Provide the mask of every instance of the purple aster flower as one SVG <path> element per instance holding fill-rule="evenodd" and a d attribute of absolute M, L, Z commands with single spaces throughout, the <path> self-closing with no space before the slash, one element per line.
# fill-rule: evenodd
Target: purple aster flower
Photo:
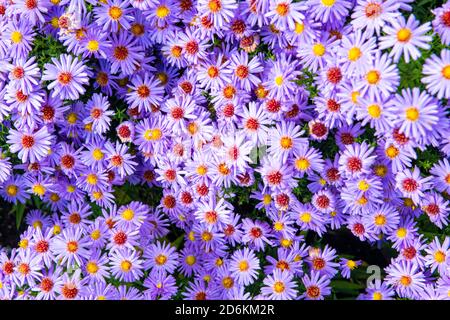
<path fill-rule="evenodd" d="M 52 97 L 58 96 L 63 99 L 77 100 L 80 95 L 84 94 L 85 90 L 83 86 L 89 82 L 89 77 L 92 75 L 87 66 L 81 61 L 71 55 L 63 54 L 57 59 L 52 57 L 52 63 L 45 64 L 44 68 L 45 68 L 42 80 L 52 82 L 48 85 L 48 89 L 52 91 Z"/>
<path fill-rule="evenodd" d="M 302 298 L 306 300 L 323 300 L 325 296 L 331 294 L 331 290 L 329 286 L 330 284 L 330 279 L 326 275 L 322 275 L 318 272 L 312 271 L 310 275 L 306 274 L 302 277 L 302 281 L 305 287 L 306 291 L 298 298 Z"/>
<path fill-rule="evenodd" d="M 430 268 L 430 272 L 434 272 L 436 269 L 440 275 L 449 275 L 448 257 L 450 257 L 450 239 L 447 235 L 441 245 L 439 238 L 435 237 L 434 240 L 424 249 L 427 254 L 425 257 L 425 265 Z"/>
<path fill-rule="evenodd" d="M 417 167 L 414 167 L 412 171 L 408 169 L 405 170 L 396 174 L 396 187 L 402 192 L 403 196 L 410 198 L 417 205 L 421 203 L 421 199 L 424 195 L 423 192 L 430 189 L 431 181 L 432 177 L 421 178 L 420 171 Z"/>
<path fill-rule="evenodd" d="M 426 86 L 427 90 L 432 94 L 437 96 L 438 99 L 450 97 L 450 50 L 444 49 L 440 53 L 440 57 L 434 54 L 429 58 L 425 61 L 422 72 L 424 76 L 421 80 Z"/>
<path fill-rule="evenodd" d="M 29 160 L 33 162 L 42 160 L 48 153 L 51 144 L 50 139 L 50 135 L 46 127 L 41 127 L 38 131 L 34 132 L 31 130 L 24 130 L 21 132 L 11 129 L 7 138 L 7 143 L 10 144 L 10 151 L 14 153 L 18 152 L 18 155 L 24 163 Z"/>
<path fill-rule="evenodd" d="M 110 270 L 112 276 L 119 280 L 122 280 L 128 282 L 132 282 L 137 280 L 143 275 L 143 271 L 142 260 L 139 259 L 139 255 L 137 251 L 126 248 L 121 250 L 117 250 L 111 253 L 109 257 L 111 269 Z"/>
<path fill-rule="evenodd" d="M 341 274 L 344 278 L 349 279 L 352 271 L 361 265 L 361 261 L 358 261 L 342 258 L 340 260 L 340 270 Z"/>
<path fill-rule="evenodd" d="M 421 56 L 419 49 L 428 50 L 430 47 L 429 43 L 433 38 L 429 35 L 425 35 L 432 29 L 429 22 L 419 26 L 420 22 L 412 15 L 410 15 L 407 22 L 403 16 L 399 16 L 397 19 L 393 20 L 391 26 L 384 26 L 383 31 L 387 34 L 381 37 L 379 47 L 381 49 L 392 48 L 389 56 L 393 56 L 393 61 L 398 62 L 401 56 L 404 56 L 405 62 L 409 63 L 410 59 L 415 60 Z"/>
<path fill-rule="evenodd" d="M 149 277 L 145 279 L 144 284 L 145 287 L 148 288 L 145 292 L 146 297 L 152 300 L 168 300 L 176 293 L 178 289 L 175 279 L 172 275 L 168 275 L 164 273 L 159 273 Z"/>
<path fill-rule="evenodd" d="M 274 1 L 270 1 L 270 7 L 268 11 L 264 16 L 270 19 L 270 23 L 280 30 L 284 30 L 288 29 L 293 30 L 295 29 L 295 22 L 301 23 L 305 17 L 302 11 L 305 11 L 308 7 L 303 3 L 298 3 L 291 0 L 276 0 Z"/>
<path fill-rule="evenodd" d="M 433 21 L 432 20 L 432 25 L 434 30 L 439 36 L 442 42 L 447 46 L 450 42 L 450 3 L 446 2 L 442 6 L 431 10 L 435 17 Z"/>
<path fill-rule="evenodd" d="M 50 249 L 55 255 L 55 259 L 59 261 L 62 265 L 66 265 L 69 267 L 75 265 L 75 262 L 78 266 L 82 266 L 82 259 L 88 257 L 89 253 L 87 246 L 89 245 L 87 239 L 82 236 L 83 230 L 80 228 L 67 228 L 62 231 L 62 233 L 55 238 L 50 244 Z"/>
<path fill-rule="evenodd" d="M 365 32 L 369 38 L 375 34 L 379 37 L 382 28 L 387 24 L 391 24 L 402 14 L 399 12 L 400 2 L 393 0 L 382 1 L 364 0 L 358 0 L 351 16 L 352 20 L 351 23 L 355 30 L 361 29 L 365 29 Z"/>
<path fill-rule="evenodd" d="M 425 284 L 425 277 L 422 271 L 418 267 L 417 265 L 413 264 L 408 261 L 403 261 L 396 263 L 391 263 L 386 269 L 387 275 L 385 279 L 386 283 L 392 286 L 400 297 L 413 299 L 417 298 L 423 289 Z"/>
<path fill-rule="evenodd" d="M 6 25 L 6 29 L 3 34 L 4 39 L 8 39 L 6 43 L 9 43 L 8 48 L 9 53 L 16 59 L 25 59 L 28 55 L 31 50 L 31 45 L 34 39 L 35 33 L 30 21 L 27 19 L 11 19 L 11 21 Z"/>
<path fill-rule="evenodd" d="M 233 276 L 239 284 L 244 285 L 248 285 L 252 283 L 256 280 L 258 273 L 260 269 L 260 264 L 259 259 L 255 256 L 254 252 L 247 248 L 243 248 L 234 252 L 231 258 L 230 265 L 230 270 Z"/>
<path fill-rule="evenodd" d="M 104 2 L 100 2 L 100 6 L 94 7 L 95 21 L 98 26 L 102 27 L 104 31 L 108 31 L 117 32 L 119 29 L 119 27 L 126 29 L 130 29 L 130 22 L 132 21 L 131 8 L 129 8 L 129 0 L 108 0 Z"/>
<path fill-rule="evenodd" d="M 144 258 L 146 259 L 143 265 L 145 269 L 151 269 L 152 273 L 162 273 L 166 272 L 170 274 L 174 272 L 178 267 L 179 259 L 179 255 L 176 248 L 167 243 L 163 242 L 157 242 L 149 246 L 144 252 Z"/>
<path fill-rule="evenodd" d="M 269 299 L 276 300 L 291 300 L 296 298 L 297 294 L 295 289 L 296 285 L 294 281 L 292 273 L 284 272 L 277 269 L 273 271 L 273 274 L 269 275 L 265 278 L 263 282 L 265 286 L 262 287 L 261 292 L 265 297 L 266 295 Z"/>

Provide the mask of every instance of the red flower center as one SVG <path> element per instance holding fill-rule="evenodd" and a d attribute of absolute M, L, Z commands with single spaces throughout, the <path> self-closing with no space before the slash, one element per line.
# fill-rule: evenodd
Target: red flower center
<path fill-rule="evenodd" d="M 111 161 L 112 165 L 117 167 L 122 165 L 123 163 L 123 159 L 121 155 L 115 154 L 117 155 L 115 155 L 111 157 Z"/>
<path fill-rule="evenodd" d="M 22 67 L 18 66 L 16 66 L 16 68 L 15 66 L 11 72 L 14 79 L 19 80 L 17 79 L 22 79 L 24 75 L 24 69 Z"/>
<path fill-rule="evenodd" d="M 206 222 L 207 222 L 211 224 L 216 223 L 218 219 L 218 215 L 217 212 L 213 211 L 209 211 L 205 213 L 205 218 Z"/>
<path fill-rule="evenodd" d="M 180 84 L 180 87 L 186 94 L 190 94 L 192 92 L 193 88 L 193 87 L 192 83 L 188 82 L 189 81 L 185 81 Z"/>
<path fill-rule="evenodd" d="M 150 88 L 148 86 L 144 85 L 140 85 L 137 89 L 137 94 L 141 99 L 146 98 L 150 96 Z"/>
<path fill-rule="evenodd" d="M 410 260 L 415 258 L 417 252 L 414 246 L 410 246 L 403 249 L 402 254 L 406 259 Z"/>
<path fill-rule="evenodd" d="M 49 243 L 48 242 L 44 240 L 39 240 L 41 241 L 38 241 L 35 247 L 36 252 L 40 253 L 44 253 L 48 251 L 49 247 Z"/>
<path fill-rule="evenodd" d="M 171 109 L 171 116 L 176 120 L 182 119 L 184 115 L 184 110 L 180 107 L 175 107 Z"/>
<path fill-rule="evenodd" d="M 72 79 L 72 74 L 69 72 L 60 72 L 58 76 L 58 80 L 62 85 L 66 85 L 70 83 Z"/>
<path fill-rule="evenodd" d="M 327 102 L 327 109 L 331 112 L 338 112 L 340 109 L 340 104 L 338 103 L 333 99 L 328 99 Z"/>
<path fill-rule="evenodd" d="M 262 235 L 262 230 L 258 227 L 253 227 L 252 229 L 251 227 L 250 233 L 252 236 L 252 237 L 256 238 L 260 238 Z"/>
<path fill-rule="evenodd" d="M 434 204 L 430 204 L 423 207 L 423 209 L 428 215 L 435 216 L 440 213 L 440 209 L 438 205 L 433 203 Z"/>
<path fill-rule="evenodd" d="M 3 272 L 5 275 L 9 275 L 13 273 L 14 271 L 14 264 L 12 262 L 8 261 L 4 263 L 3 268 Z"/>
<path fill-rule="evenodd" d="M 235 113 L 235 106 L 232 104 L 226 104 L 223 109 L 223 115 L 227 118 L 231 118 Z"/>
<path fill-rule="evenodd" d="M 350 157 L 347 162 L 347 168 L 351 171 L 353 172 L 357 172 L 361 170 L 362 168 L 362 160 L 357 157 Z"/>
<path fill-rule="evenodd" d="M 318 122 L 317 122 L 313 124 L 311 128 L 311 133 L 320 138 L 321 137 L 325 136 L 328 132 L 328 130 L 324 123 Z"/>
<path fill-rule="evenodd" d="M 77 296 L 78 292 L 78 289 L 74 284 L 70 283 L 65 283 L 61 290 L 62 295 L 67 299 L 73 299 Z"/>
<path fill-rule="evenodd" d="M 73 213 L 69 215 L 69 222 L 72 224 L 79 224 L 81 221 L 81 217 L 79 213 L 75 212 L 73 212 Z"/>
<path fill-rule="evenodd" d="M 25 7 L 30 10 L 37 8 L 37 0 L 26 0 L 25 3 Z"/>
<path fill-rule="evenodd" d="M 241 78 L 239 79 L 244 79 L 248 77 L 249 71 L 248 67 L 244 65 L 239 65 L 236 69 L 235 73 L 237 77 Z"/>
<path fill-rule="evenodd" d="M 119 127 L 118 132 L 119 136 L 122 138 L 129 138 L 131 135 L 131 131 L 128 126 L 124 125 L 123 125 Z"/>
<path fill-rule="evenodd" d="M 363 224 L 361 223 L 355 223 L 352 228 L 354 233 L 358 235 L 363 235 L 365 231 L 365 228 Z"/>
<path fill-rule="evenodd" d="M 403 133 L 401 133 L 399 132 L 399 128 L 395 128 L 393 132 L 393 137 L 396 142 L 401 145 L 405 145 L 409 140 L 409 138 Z"/>
<path fill-rule="evenodd" d="M 75 161 L 74 157 L 68 154 L 65 155 L 61 157 L 61 162 L 62 166 L 68 169 L 70 169 L 74 167 Z"/>
<path fill-rule="evenodd" d="M 235 230 L 234 226 L 230 224 L 228 224 L 224 229 L 223 231 L 226 236 L 232 236 L 230 235 L 234 234 Z"/>
<path fill-rule="evenodd" d="M 306 291 L 307 296 L 312 299 L 315 299 L 319 297 L 321 292 L 319 287 L 314 285 L 312 285 L 308 287 Z"/>
<path fill-rule="evenodd" d="M 29 135 L 23 135 L 22 138 L 22 146 L 27 149 L 32 148 L 34 146 L 35 142 L 35 140 L 33 136 Z"/>
<path fill-rule="evenodd" d="M 22 103 L 27 101 L 28 97 L 28 95 L 25 95 L 22 90 L 18 90 L 16 93 L 16 98 L 18 102 Z"/>
<path fill-rule="evenodd" d="M 209 187 L 205 184 L 198 184 L 196 187 L 196 189 L 197 193 L 201 196 L 206 196 L 209 192 Z"/>
<path fill-rule="evenodd" d="M 113 54 L 114 58 L 120 61 L 126 60 L 129 54 L 129 53 L 128 49 L 124 46 L 118 46 L 114 48 L 114 50 Z"/>
<path fill-rule="evenodd" d="M 93 108 L 90 113 L 92 118 L 95 119 L 99 119 L 101 116 L 103 112 L 104 111 L 98 108 Z"/>
<path fill-rule="evenodd" d="M 382 12 L 382 8 L 381 5 L 375 2 L 368 3 L 365 9 L 365 13 L 366 17 L 371 18 L 375 18 L 379 16 Z"/>
<path fill-rule="evenodd" d="M 246 128 L 250 130 L 255 131 L 259 128 L 259 123 L 257 119 L 253 118 L 248 118 L 246 124 Z"/>
<path fill-rule="evenodd" d="M 282 207 L 286 207 L 288 206 L 290 202 L 290 198 L 287 194 L 283 193 L 281 193 L 276 195 L 275 200 L 278 205 Z"/>
<path fill-rule="evenodd" d="M 445 11 L 441 16 L 440 21 L 441 19 L 442 25 L 443 23 L 446 27 L 450 27 L 450 11 Z"/>
<path fill-rule="evenodd" d="M 355 140 L 351 133 L 342 133 L 341 136 L 341 140 L 342 144 L 346 145 L 350 145 L 353 144 Z"/>
<path fill-rule="evenodd" d="M 239 150 L 236 146 L 232 146 L 234 147 L 229 148 L 228 152 L 228 156 L 233 160 L 236 161 L 238 159 L 239 155 Z"/>
<path fill-rule="evenodd" d="M 316 203 L 319 208 L 324 209 L 328 207 L 330 203 L 330 199 L 325 195 L 319 195 L 316 200 Z"/>
<path fill-rule="evenodd" d="M 113 239 L 115 243 L 115 244 L 120 245 L 124 245 L 127 241 L 128 237 L 126 233 L 122 231 L 120 231 L 115 234 Z"/>
<path fill-rule="evenodd" d="M 329 68 L 326 74 L 328 81 L 332 83 L 332 84 L 336 84 L 340 82 L 342 79 L 342 73 L 340 68 L 338 67 L 333 67 Z"/>
<path fill-rule="evenodd" d="M 191 40 L 187 42 L 185 46 L 185 50 L 188 54 L 193 55 L 194 55 L 198 52 L 199 48 L 198 42 L 194 40 Z"/>
<path fill-rule="evenodd" d="M 407 178 L 403 180 L 402 185 L 404 190 L 408 192 L 413 192 L 417 190 L 418 186 L 418 185 L 417 181 L 411 178 Z"/>
<path fill-rule="evenodd" d="M 326 263 L 324 259 L 320 257 L 316 257 L 312 259 L 312 264 L 314 269 L 317 270 L 321 270 L 325 267 Z"/>
<path fill-rule="evenodd" d="M 278 101 L 274 99 L 269 99 L 266 103 L 266 107 L 267 111 L 271 112 L 272 113 L 276 113 L 280 111 L 281 107 L 281 103 Z"/>
<path fill-rule="evenodd" d="M 171 209 L 175 207 L 176 205 L 176 201 L 175 197 L 171 195 L 168 195 L 163 198 L 163 204 L 166 208 Z"/>
<path fill-rule="evenodd" d="M 41 109 L 42 116 L 43 120 L 48 122 L 53 120 L 55 115 L 55 109 L 52 107 L 48 105 L 44 105 Z"/>
<path fill-rule="evenodd" d="M 40 284 L 40 287 L 43 292 L 50 292 L 53 288 L 54 284 L 52 280 L 50 278 L 46 277 L 47 278 L 43 278 Z"/>
<path fill-rule="evenodd" d="M 267 179 L 269 183 L 269 184 L 274 185 L 279 185 L 281 182 L 283 177 L 281 172 L 279 171 L 272 171 L 267 175 Z"/>
<path fill-rule="evenodd" d="M 193 198 L 191 194 L 192 193 L 186 192 L 188 191 L 183 191 L 181 194 L 181 202 L 185 204 L 191 204 L 193 202 Z"/>
<path fill-rule="evenodd" d="M 223 95 L 226 99 L 230 99 L 234 98 L 234 97 L 236 93 L 236 89 L 232 84 L 227 84 L 223 90 Z"/>
<path fill-rule="evenodd" d="M 176 176 L 176 171 L 173 169 L 169 169 L 165 171 L 165 176 L 167 180 L 171 181 L 175 180 Z"/>
<path fill-rule="evenodd" d="M 239 35 L 243 34 L 244 33 L 246 29 L 246 25 L 244 21 L 240 19 L 235 19 L 237 20 L 232 21 L 231 26 L 231 31 L 236 34 Z"/>

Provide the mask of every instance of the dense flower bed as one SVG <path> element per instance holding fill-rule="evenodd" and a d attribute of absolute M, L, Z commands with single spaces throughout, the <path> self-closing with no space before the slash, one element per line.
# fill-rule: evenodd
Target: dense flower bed
<path fill-rule="evenodd" d="M 450 241 L 448 225 L 450 181 L 450 123 L 447 100 L 450 96 L 450 6 L 422 0 L 425 7 L 407 0 L 246 0 L 0 0 L 0 117 L 1 123 L 0 194 L 3 202 L 12 204 L 18 227 L 24 229 L 17 248 L 0 248 L 0 298 L 8 299 L 331 299 L 335 298 L 384 299 L 448 299 L 450 295 Z"/>

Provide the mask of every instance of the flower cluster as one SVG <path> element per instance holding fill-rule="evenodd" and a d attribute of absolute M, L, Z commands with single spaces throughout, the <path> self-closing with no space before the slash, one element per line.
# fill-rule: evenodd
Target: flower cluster
<path fill-rule="evenodd" d="M 432 10 L 428 22 L 415 17 L 411 0 L 45 0 L 0 0 L 0 120 L 2 124 L 0 168 L 0 195 L 4 202 L 28 208 L 18 248 L 0 250 L 0 299 L 323 299 L 332 296 L 334 279 L 349 279 L 356 269 L 369 266 L 360 256 L 343 256 L 325 236 L 330 233 L 347 234 L 374 247 L 391 249 L 382 277 L 364 287 L 358 299 L 448 299 L 450 295 L 450 237 L 445 236 L 450 208 L 450 121 L 447 102 L 450 93 L 450 2 Z M 48 56 L 39 41 L 60 47 Z M 414 63 L 420 66 L 418 81 L 411 81 Z M 434 228 L 435 233 L 423 232 L 425 226 Z"/>

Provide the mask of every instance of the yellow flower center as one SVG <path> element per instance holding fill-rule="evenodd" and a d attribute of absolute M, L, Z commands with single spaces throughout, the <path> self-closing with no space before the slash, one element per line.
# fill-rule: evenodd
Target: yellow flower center
<path fill-rule="evenodd" d="M 17 195 L 18 191 L 18 187 L 15 185 L 8 185 L 6 189 L 6 191 L 8 195 L 13 197 Z"/>
<path fill-rule="evenodd" d="M 271 195 L 269 194 L 265 194 L 263 197 L 263 204 L 267 206 L 268 205 L 271 203 L 272 199 Z"/>
<path fill-rule="evenodd" d="M 353 62 L 358 60 L 362 55 L 362 54 L 361 50 L 357 47 L 352 47 L 348 52 L 348 59 Z"/>
<path fill-rule="evenodd" d="M 51 19 L 51 23 L 52 27 L 56 29 L 59 28 L 59 21 L 58 17 L 54 17 Z"/>
<path fill-rule="evenodd" d="M 400 153 L 399 149 L 392 145 L 388 147 L 385 152 L 387 156 L 391 159 L 396 158 L 399 154 Z"/>
<path fill-rule="evenodd" d="M 319 43 L 315 44 L 314 44 L 312 48 L 313 50 L 314 55 L 318 56 L 322 56 L 324 55 L 326 50 L 325 51 L 325 46 Z"/>
<path fill-rule="evenodd" d="M 379 226 L 385 225 L 386 223 L 386 217 L 384 215 L 380 214 L 375 217 L 375 224 Z"/>
<path fill-rule="evenodd" d="M 311 222 L 312 218 L 311 214 L 309 213 L 311 212 L 302 212 L 300 216 L 300 220 L 305 223 L 307 223 Z"/>
<path fill-rule="evenodd" d="M 87 49 L 92 52 L 93 51 L 98 51 L 99 49 L 99 42 L 95 40 L 92 40 L 88 41 L 87 45 Z"/>
<path fill-rule="evenodd" d="M 91 232 L 91 238 L 94 240 L 98 240 L 100 238 L 101 234 L 100 230 L 97 229 Z"/>
<path fill-rule="evenodd" d="M 277 281 L 276 283 L 275 281 L 274 288 L 273 286 L 275 292 L 277 293 L 281 293 L 285 291 L 285 286 L 283 282 L 279 281 Z"/>
<path fill-rule="evenodd" d="M 159 254 L 155 259 L 156 264 L 159 265 L 164 265 L 167 261 L 168 260 L 167 256 L 163 255 L 164 254 Z"/>
<path fill-rule="evenodd" d="M 101 160 L 102 158 L 103 160 L 104 154 L 99 148 L 95 148 L 92 153 L 93 158 L 97 161 Z"/>
<path fill-rule="evenodd" d="M 54 225 L 53 228 L 53 234 L 56 235 L 60 234 L 61 232 L 61 227 L 58 225 Z"/>
<path fill-rule="evenodd" d="M 377 119 L 380 118 L 381 114 L 381 109 L 379 105 L 377 104 L 372 104 L 367 107 L 368 114 L 373 118 Z"/>
<path fill-rule="evenodd" d="M 327 6 L 325 7 L 330 7 L 334 5 L 336 0 L 321 0 L 322 5 Z"/>
<path fill-rule="evenodd" d="M 21 42 L 23 38 L 23 36 L 21 32 L 19 31 L 13 31 L 11 34 L 11 41 L 16 44 Z"/>
<path fill-rule="evenodd" d="M 445 66 L 442 70 L 442 73 L 443 77 L 449 80 L 450 80 L 450 65 Z"/>
<path fill-rule="evenodd" d="M 351 94 L 351 101 L 355 104 L 359 103 L 358 102 L 358 98 L 360 94 L 359 92 L 355 91 L 354 90 Z"/>
<path fill-rule="evenodd" d="M 363 180 L 359 181 L 358 185 L 358 189 L 362 191 L 367 191 L 370 187 L 370 186 L 367 182 L 366 180 Z"/>
<path fill-rule="evenodd" d="M 156 128 L 154 129 L 149 129 L 145 131 L 144 135 L 144 139 L 148 141 L 152 141 L 161 139 L 162 135 L 162 131 L 160 129 Z"/>
<path fill-rule="evenodd" d="M 280 75 L 276 77 L 275 78 L 275 82 L 277 86 L 281 86 L 283 83 L 283 77 L 284 76 Z"/>
<path fill-rule="evenodd" d="M 280 144 L 283 149 L 290 149 L 292 147 L 293 143 L 292 138 L 285 136 L 280 139 Z"/>
<path fill-rule="evenodd" d="M 440 251 L 438 251 L 434 254 L 434 258 L 436 262 L 441 263 L 445 262 L 446 258 L 446 257 L 445 253 L 439 250 Z"/>
<path fill-rule="evenodd" d="M 282 231 L 284 228 L 284 224 L 281 222 L 277 221 L 274 225 L 274 229 L 277 231 Z"/>
<path fill-rule="evenodd" d="M 400 227 L 396 232 L 397 237 L 402 239 L 406 237 L 407 233 L 407 229 L 402 227 Z"/>
<path fill-rule="evenodd" d="M 129 208 L 125 210 L 122 213 L 122 218 L 128 221 L 132 220 L 134 217 L 134 211 L 131 209 Z"/>
<path fill-rule="evenodd" d="M 33 186 L 33 192 L 36 194 L 40 196 L 43 196 L 45 194 L 46 190 L 46 188 L 42 185 L 38 184 Z"/>
<path fill-rule="evenodd" d="M 383 299 L 383 295 L 379 292 L 374 292 L 372 297 L 374 301 L 375 300 L 381 300 Z"/>
<path fill-rule="evenodd" d="M 69 124 L 75 124 L 78 118 L 78 116 L 73 112 L 71 113 L 69 113 L 67 117 L 67 122 L 68 120 Z"/>
<path fill-rule="evenodd" d="M 280 244 L 281 244 L 282 247 L 287 248 L 291 246 L 292 242 L 292 240 L 290 239 L 283 238 L 285 239 L 282 239 Z"/>
<path fill-rule="evenodd" d="M 132 267 L 132 263 L 130 261 L 126 260 L 125 260 L 121 262 L 121 267 L 122 271 L 128 272 L 130 271 Z"/>
<path fill-rule="evenodd" d="M 295 25 L 295 33 L 299 34 L 303 33 L 304 29 L 304 27 L 305 27 L 303 23 L 296 22 Z"/>
<path fill-rule="evenodd" d="M 113 20 L 117 20 L 120 19 L 123 13 L 121 8 L 116 6 L 112 6 L 109 10 L 109 15 Z"/>
<path fill-rule="evenodd" d="M 86 181 L 90 184 L 93 185 L 97 184 L 98 179 L 96 175 L 92 173 L 90 174 L 88 174 L 87 177 Z"/>
<path fill-rule="evenodd" d="M 22 239 L 19 242 L 19 247 L 23 249 L 26 249 L 28 247 L 28 243 L 29 243 L 28 239 L 24 239 L 26 238 Z"/>
<path fill-rule="evenodd" d="M 352 270 L 356 268 L 356 262 L 352 260 L 348 260 L 346 264 L 348 268 Z"/>
<path fill-rule="evenodd" d="M 37 220 L 34 222 L 33 221 L 33 226 L 36 230 L 37 228 L 42 229 L 43 224 L 42 223 L 41 221 Z"/>
<path fill-rule="evenodd" d="M 411 39 L 412 33 L 410 29 L 406 28 L 401 28 L 397 33 L 397 37 L 398 41 L 403 42 L 407 42 Z"/>
<path fill-rule="evenodd" d="M 191 266 L 195 264 L 196 263 L 196 259 L 195 256 L 191 255 L 190 255 L 186 257 L 185 260 L 186 263 Z"/>
<path fill-rule="evenodd" d="M 240 271 L 247 271 L 249 269 L 249 265 L 247 261 L 245 260 L 244 260 L 240 262 L 238 267 Z"/>
<path fill-rule="evenodd" d="M 418 120 L 420 115 L 420 114 L 418 109 L 414 107 L 411 107 L 406 110 L 406 118 L 411 121 L 414 122 Z"/>
<path fill-rule="evenodd" d="M 296 159 L 295 164 L 296 168 L 301 171 L 305 171 L 306 170 L 310 167 L 310 163 L 308 159 L 304 158 L 298 158 L 300 159 Z"/>
<path fill-rule="evenodd" d="M 93 274 L 97 273 L 99 269 L 98 265 L 94 262 L 90 261 L 92 262 L 88 262 L 86 266 L 86 270 L 91 274 Z"/>
<path fill-rule="evenodd" d="M 204 176 L 207 172 L 208 170 L 206 166 L 205 165 L 201 165 L 199 166 L 198 166 L 196 170 L 197 174 L 202 175 L 200 176 Z"/>
<path fill-rule="evenodd" d="M 170 13 L 170 9 L 166 6 L 164 5 L 160 5 L 156 10 L 156 16 L 161 19 L 163 19 L 167 17 Z"/>
<path fill-rule="evenodd" d="M 366 79 L 368 83 L 372 85 L 377 84 L 380 80 L 380 75 L 379 71 L 375 70 L 370 70 L 366 75 Z"/>

